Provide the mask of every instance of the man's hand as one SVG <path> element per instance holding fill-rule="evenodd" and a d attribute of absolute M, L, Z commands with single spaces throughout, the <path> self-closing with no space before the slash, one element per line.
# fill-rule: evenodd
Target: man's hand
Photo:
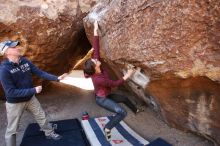
<path fill-rule="evenodd" d="M 42 90 L 42 86 L 37 86 L 36 88 L 35 86 L 36 93 L 40 93 Z"/>
<path fill-rule="evenodd" d="M 69 74 L 65 73 L 57 78 L 59 79 L 57 80 L 61 80 L 65 78 L 65 77 Z"/>

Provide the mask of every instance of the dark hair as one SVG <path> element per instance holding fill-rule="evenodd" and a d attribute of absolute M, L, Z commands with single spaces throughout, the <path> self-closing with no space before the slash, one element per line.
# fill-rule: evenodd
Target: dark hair
<path fill-rule="evenodd" d="M 95 63 L 90 59 L 88 59 L 85 63 L 83 69 L 84 67 L 83 71 L 84 69 L 84 73 L 86 73 L 88 75 L 93 75 L 95 72 Z"/>

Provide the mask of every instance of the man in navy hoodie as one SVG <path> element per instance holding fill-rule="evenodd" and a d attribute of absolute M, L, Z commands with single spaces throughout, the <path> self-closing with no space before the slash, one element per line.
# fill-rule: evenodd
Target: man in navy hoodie
<path fill-rule="evenodd" d="M 42 131 L 44 131 L 46 137 L 50 139 L 58 140 L 62 137 L 60 135 L 54 132 L 53 126 L 47 121 L 45 113 L 35 95 L 41 92 L 42 86 L 33 87 L 32 78 L 32 72 L 38 76 L 47 80 L 54 81 L 58 81 L 64 78 L 67 74 L 64 74 L 58 77 L 43 71 L 37 68 L 32 62 L 25 58 L 21 56 L 21 50 L 19 46 L 18 48 L 19 42 L 17 41 L 12 41 L 8 40 L 10 41 L 5 41 L 0 43 L 0 52 L 6 59 L 2 63 L 0 69 L 0 79 L 5 93 L 6 99 L 6 105 L 8 125 L 6 130 L 5 137 L 6 146 L 16 146 L 16 135 L 18 127 L 19 121 L 24 110 L 27 110 L 31 112 L 41 128 Z"/>

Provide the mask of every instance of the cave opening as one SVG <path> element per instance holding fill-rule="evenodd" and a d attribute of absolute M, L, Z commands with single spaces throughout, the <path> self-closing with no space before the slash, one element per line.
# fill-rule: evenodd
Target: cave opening
<path fill-rule="evenodd" d="M 86 55 L 91 48 L 92 46 L 89 41 L 86 35 L 85 30 L 86 29 L 82 28 L 81 29 L 75 36 L 72 41 L 72 43 L 67 51 L 60 55 L 63 60 L 63 61 L 67 62 L 65 71 L 69 72 L 70 71 L 74 69 L 81 70 L 82 70 L 82 64 L 80 64 L 76 69 L 76 67 L 74 68 L 74 67 L 77 63 L 80 60 Z M 65 58 L 62 57 L 66 56 L 65 57 Z"/>
<path fill-rule="evenodd" d="M 85 57 L 91 48 L 92 46 L 89 41 L 86 35 L 85 30 L 83 27 L 78 33 L 77 38 L 77 43 L 72 42 L 75 45 L 71 45 L 68 53 L 71 56 L 68 56 L 68 75 L 65 79 L 61 81 L 62 83 L 77 87 L 86 90 L 94 90 L 93 83 L 92 85 L 92 81 L 90 78 L 86 78 L 84 77 L 83 68 L 83 64 L 85 60 Z"/>

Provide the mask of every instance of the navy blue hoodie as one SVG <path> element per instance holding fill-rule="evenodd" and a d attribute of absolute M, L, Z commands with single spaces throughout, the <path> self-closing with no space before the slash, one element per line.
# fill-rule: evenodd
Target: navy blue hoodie
<path fill-rule="evenodd" d="M 19 63 L 20 64 L 14 63 L 12 62 L 7 59 L 6 60 L 2 62 L 0 69 L 0 78 L 5 94 L 8 103 L 17 103 L 27 101 L 31 99 L 31 98 L 36 92 L 35 88 L 33 86 L 32 77 L 32 73 L 33 73 L 42 78 L 53 81 L 58 81 L 58 77 L 47 73 L 39 69 L 31 62 L 25 58 L 21 56 Z"/>

